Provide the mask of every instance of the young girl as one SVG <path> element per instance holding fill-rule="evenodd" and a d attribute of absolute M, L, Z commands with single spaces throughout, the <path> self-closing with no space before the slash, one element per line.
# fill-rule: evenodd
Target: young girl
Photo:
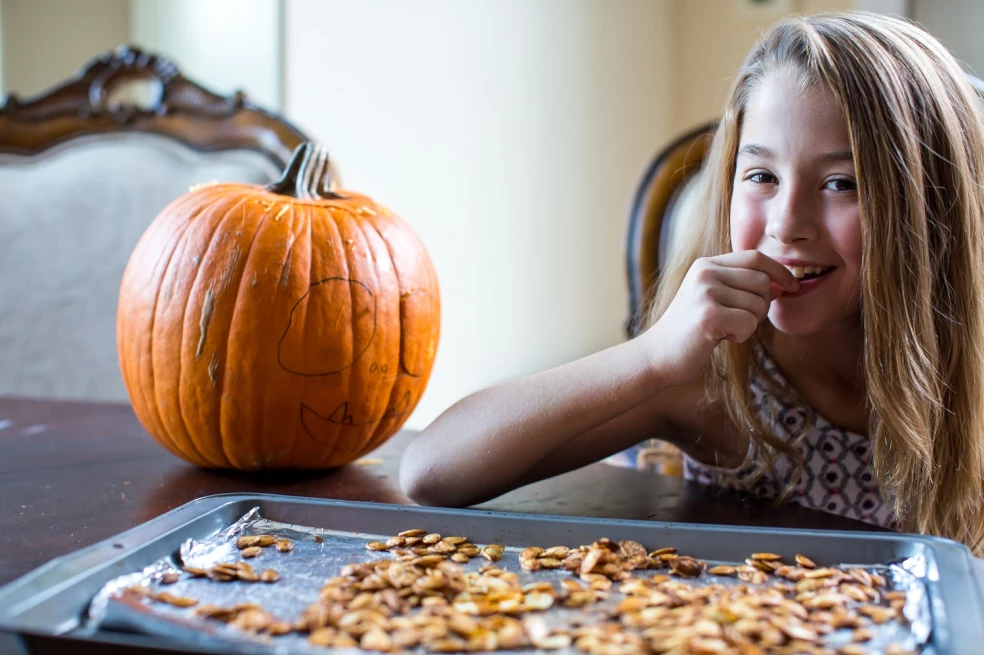
<path fill-rule="evenodd" d="M 649 329 L 637 338 L 561 367 L 476 392 L 453 405 L 408 446 L 400 468 L 405 493 L 419 503 L 463 506 L 481 502 L 517 487 L 586 465 L 652 437 L 668 441 L 684 451 L 688 477 L 741 488 L 887 526 L 957 539 L 981 555 L 984 532 L 984 187 L 984 114 L 981 101 L 954 58 L 931 35 L 903 20 L 863 12 L 787 19 L 773 26 L 751 52 L 736 79 L 703 170 L 697 209 L 659 282 Z"/>

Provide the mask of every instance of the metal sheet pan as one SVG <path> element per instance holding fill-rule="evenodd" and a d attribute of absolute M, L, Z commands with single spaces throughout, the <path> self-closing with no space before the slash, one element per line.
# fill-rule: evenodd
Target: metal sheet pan
<path fill-rule="evenodd" d="M 796 552 L 805 552 L 824 564 L 879 566 L 919 557 L 925 564 L 924 576 L 933 625 L 928 651 L 938 653 L 979 653 L 984 642 L 984 601 L 975 585 L 969 549 L 952 541 L 912 535 L 834 532 L 702 525 L 562 517 L 349 502 L 259 494 L 211 496 L 199 499 L 111 539 L 53 561 L 0 590 L 0 628 L 18 635 L 26 652 L 82 652 L 116 647 L 142 648 L 144 652 L 269 652 L 269 648 L 183 641 L 166 641 L 154 636 L 124 634 L 95 630 L 83 621 L 89 602 L 108 581 L 142 570 L 156 561 L 176 556 L 187 539 L 202 541 L 215 537 L 256 506 L 262 516 L 280 522 L 362 534 L 390 534 L 400 526 L 418 526 L 444 534 L 464 534 L 476 543 L 499 543 L 516 547 L 534 544 L 586 545 L 601 537 L 631 539 L 647 545 L 672 545 L 692 556 L 709 561 L 740 561 L 751 552 L 770 550 L 791 559 Z"/>

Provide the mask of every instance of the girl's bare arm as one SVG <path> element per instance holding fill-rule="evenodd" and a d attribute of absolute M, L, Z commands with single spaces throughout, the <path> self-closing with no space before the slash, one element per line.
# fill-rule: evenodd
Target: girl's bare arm
<path fill-rule="evenodd" d="M 411 499 L 424 504 L 467 505 L 478 503 L 530 482 L 571 470 L 615 453 L 649 437 L 662 436 L 668 426 L 676 394 L 667 392 L 698 380 L 714 348 L 724 339 L 740 342 L 750 338 L 766 315 L 775 296 L 798 290 L 800 284 L 782 264 L 753 249 L 697 260 L 691 267 L 678 292 L 658 322 L 638 338 L 558 368 L 482 390 L 456 403 L 408 445 L 401 463 L 400 476 L 403 489 Z M 686 439 L 681 446 L 691 454 L 708 447 Z"/>
<path fill-rule="evenodd" d="M 466 397 L 447 410 L 409 444 L 401 461 L 400 476 L 402 487 L 409 497 L 420 504 L 463 506 L 479 503 L 522 485 L 584 466 L 658 434 L 666 426 L 660 402 L 653 402 L 669 385 L 644 340 L 633 340 L 551 370 L 491 387 Z"/>

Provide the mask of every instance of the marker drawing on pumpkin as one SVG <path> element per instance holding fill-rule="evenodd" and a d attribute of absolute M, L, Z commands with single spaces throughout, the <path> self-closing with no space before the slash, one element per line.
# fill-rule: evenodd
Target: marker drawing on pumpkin
<path fill-rule="evenodd" d="M 277 344 L 277 357 L 279 366 L 289 373 L 309 377 L 327 376 L 339 373 L 353 366 L 368 349 L 374 339 L 376 330 L 376 297 L 368 286 L 357 280 L 339 277 L 330 277 L 311 284 L 308 290 L 291 308 L 287 327 Z M 304 343 L 304 326 L 294 321 L 296 312 L 304 310 L 305 315 L 317 303 L 326 303 L 329 307 L 339 305 L 332 302 L 332 296 L 338 292 L 351 299 L 353 306 L 371 308 L 372 329 L 368 336 L 356 330 L 352 334 L 352 349 L 343 351 L 329 347 L 337 340 L 326 338 L 324 342 L 330 345 L 319 352 L 312 352 Z M 349 329 L 351 325 L 347 320 L 343 327 Z"/>
<path fill-rule="evenodd" d="M 374 424 L 384 420 L 399 418 L 410 413 L 410 407 L 414 404 L 410 390 L 404 392 L 393 406 L 388 409 L 380 416 L 357 422 L 355 417 L 349 412 L 349 401 L 344 401 L 340 404 L 327 416 L 322 415 L 303 402 L 300 407 L 301 423 L 306 433 L 315 441 L 327 445 L 327 439 L 317 436 L 320 433 L 336 434 L 333 426 L 359 427 Z"/>

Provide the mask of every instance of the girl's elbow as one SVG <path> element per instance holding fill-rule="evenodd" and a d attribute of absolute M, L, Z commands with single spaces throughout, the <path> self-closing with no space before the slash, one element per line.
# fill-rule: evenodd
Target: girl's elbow
<path fill-rule="evenodd" d="M 405 496 L 418 505 L 433 506 L 441 506 L 442 504 L 439 493 L 437 493 L 433 486 L 428 484 L 426 478 L 414 475 L 410 475 L 404 474 L 401 467 L 400 482 L 401 489 Z"/>
<path fill-rule="evenodd" d="M 405 455 L 401 461 L 399 473 L 399 480 L 402 492 L 412 501 L 420 505 L 431 506 L 453 506 L 446 488 L 436 480 L 426 462 L 420 462 L 411 457 Z"/>

